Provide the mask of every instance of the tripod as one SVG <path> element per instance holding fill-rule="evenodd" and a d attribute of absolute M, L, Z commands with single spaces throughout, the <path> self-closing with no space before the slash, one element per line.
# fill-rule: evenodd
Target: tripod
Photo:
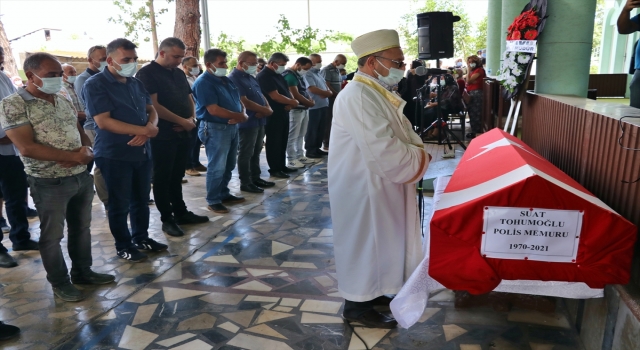
<path fill-rule="evenodd" d="M 421 131 L 420 136 L 422 137 L 431 130 L 438 129 L 438 146 L 446 143 L 450 151 L 454 151 L 451 143 L 451 138 L 466 151 L 467 147 L 462 142 L 449 128 L 447 122 L 443 120 L 441 107 L 442 99 L 442 88 L 441 83 L 442 75 L 436 75 L 437 82 L 436 91 L 436 103 L 435 107 L 436 115 L 436 119 L 428 128 Z M 416 115 L 418 110 L 420 111 L 420 129 L 422 130 L 424 126 L 424 108 L 423 103 L 425 99 L 423 97 L 423 91 L 429 92 L 428 86 L 425 82 L 425 85 L 417 90 L 417 95 L 416 104 L 417 102 Z M 430 97 L 430 93 L 426 96 Z"/>

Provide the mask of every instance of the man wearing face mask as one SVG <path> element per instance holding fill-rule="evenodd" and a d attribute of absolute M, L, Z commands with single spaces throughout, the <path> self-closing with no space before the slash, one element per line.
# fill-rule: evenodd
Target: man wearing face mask
<path fill-rule="evenodd" d="M 239 137 L 238 170 L 241 186 L 241 191 L 256 193 L 263 193 L 265 188 L 275 186 L 273 182 L 266 181 L 260 178 L 260 155 L 263 145 L 267 117 L 271 116 L 273 112 L 262 93 L 258 82 L 254 77 L 258 64 L 257 54 L 249 51 L 241 52 L 238 58 L 238 64 L 228 77 L 237 86 L 243 105 L 247 108 L 248 121 L 239 124 Z"/>
<path fill-rule="evenodd" d="M 315 101 L 315 105 L 309 109 L 309 119 L 307 131 L 304 139 L 305 143 L 306 158 L 321 158 L 326 155 L 321 150 L 326 121 L 326 116 L 328 111 L 329 99 L 333 95 L 326 81 L 319 74 L 322 67 L 322 57 L 318 54 L 311 54 L 309 57 L 312 62 L 313 66 L 309 71 L 305 77 L 308 84 L 308 91 L 310 95 Z"/>
<path fill-rule="evenodd" d="M 158 135 L 158 117 L 150 96 L 142 82 L 133 77 L 137 69 L 137 46 L 129 40 L 120 38 L 113 41 L 106 46 L 108 68 L 88 79 L 83 89 L 83 95 L 87 110 L 97 123 L 95 149 L 95 162 L 102 172 L 106 182 L 109 196 L 108 211 L 109 227 L 114 238 L 118 257 L 134 262 L 144 261 L 147 257 L 141 250 L 155 252 L 167 250 L 167 246 L 150 238 L 148 233 L 149 221 L 149 197 L 152 165 L 149 139 Z M 126 221 L 130 215 L 131 232 Z"/>
<path fill-rule="evenodd" d="M 190 176 L 201 176 L 200 172 L 206 172 L 207 168 L 199 162 L 201 141 L 198 137 L 197 132 L 199 125 L 199 121 L 196 120 L 196 127 L 190 131 L 189 148 L 187 155 L 187 161 L 185 173 Z M 182 59 L 182 69 L 189 83 L 190 88 L 192 88 L 196 78 L 200 75 L 201 69 L 197 60 L 195 57 L 190 56 Z"/>
<path fill-rule="evenodd" d="M 286 70 L 282 74 L 286 81 L 292 96 L 299 102 L 298 106 L 292 109 L 289 113 L 289 130 L 287 148 L 288 167 L 295 168 L 304 168 L 305 163 L 314 162 L 303 156 L 303 140 L 306 133 L 309 119 L 309 113 L 308 108 L 313 107 L 316 102 L 307 94 L 307 88 L 308 84 L 304 78 L 312 66 L 312 61 L 306 57 L 299 57 L 291 68 Z"/>
<path fill-rule="evenodd" d="M 247 121 L 248 117 L 237 87 L 226 75 L 228 69 L 226 52 L 218 49 L 211 49 L 205 52 L 204 59 L 207 71 L 197 79 L 193 87 L 193 92 L 196 103 L 196 115 L 201 122 L 198 134 L 205 147 L 208 160 L 206 184 L 208 209 L 217 213 L 228 213 L 229 209 L 223 204 L 230 204 L 243 203 L 245 199 L 231 194 L 228 185 L 236 164 L 239 139 L 238 124 Z"/>
<path fill-rule="evenodd" d="M 114 281 L 114 276 L 95 273 L 90 268 L 92 263 L 90 229 L 93 194 L 93 180 L 86 170 L 86 166 L 94 157 L 90 141 L 79 125 L 73 105 L 59 93 L 63 86 L 62 67 L 55 57 L 46 53 L 36 53 L 26 59 L 23 68 L 28 80 L 28 85 L 0 102 L 0 123 L 9 138 L 19 150 L 28 178 L 32 197 L 39 214 L 41 234 L 39 244 L 42 261 L 55 295 L 65 301 L 79 301 L 85 297 L 73 284 L 106 284 Z M 68 250 L 72 265 L 70 276 L 59 244 L 64 236 L 65 220 L 68 233 Z"/>
<path fill-rule="evenodd" d="M 190 87 L 192 87 L 196 79 L 200 73 L 200 67 L 198 66 L 198 62 L 196 58 L 191 56 L 188 56 L 183 58 L 181 63 L 182 69 L 189 83 Z"/>
<path fill-rule="evenodd" d="M 171 37 L 161 41 L 158 50 L 158 57 L 148 65 L 140 69 L 136 76 L 144 85 L 150 96 L 159 118 L 158 126 L 159 130 L 158 135 L 150 141 L 153 161 L 153 189 L 156 206 L 161 213 L 162 231 L 171 236 L 183 236 L 184 232 L 179 225 L 185 225 L 203 223 L 209 221 L 208 217 L 197 215 L 187 209 L 183 197 L 181 180 L 185 173 L 190 142 L 190 133 L 196 126 L 194 104 L 191 94 L 191 89 L 184 73 L 178 67 L 185 55 L 186 47 L 180 39 Z"/>
<path fill-rule="evenodd" d="M 391 89 L 403 78 L 405 65 L 398 34 L 395 30 L 380 30 L 357 37 L 350 45 L 358 58 L 359 71 L 335 101 L 331 148 L 340 152 L 330 152 L 328 160 L 329 191 L 334 234 L 333 238 L 339 291 L 346 300 L 343 315 L 345 319 L 362 323 L 367 327 L 392 328 L 397 325 L 395 320 L 375 310 L 373 305 L 389 305 L 391 298 L 384 296 L 398 293 L 406 280 L 422 260 L 421 235 L 418 212 L 416 184 L 426 172 L 431 156 L 425 152 L 422 141 L 412 129 L 410 122 L 403 114 L 404 100 Z"/>
<path fill-rule="evenodd" d="M 289 178 L 288 173 L 295 172 L 298 170 L 287 167 L 286 158 L 287 145 L 289 130 L 289 111 L 298 106 L 298 101 L 292 97 L 286 81 L 281 74 L 285 71 L 285 67 L 289 59 L 284 53 L 273 53 L 264 69 L 258 74 L 257 79 L 263 94 L 266 98 L 273 111 L 265 128 L 266 140 L 265 146 L 267 161 L 269 165 L 269 171 L 272 177 L 281 178 Z"/>
<path fill-rule="evenodd" d="M 345 69 L 347 62 L 346 56 L 340 54 L 335 57 L 333 62 L 321 69 L 320 74 L 325 80 L 333 94 L 333 95 L 329 100 L 329 108 L 326 120 L 325 133 L 323 141 L 324 148 L 321 152 L 328 153 L 333 115 L 333 107 L 335 99 L 342 89 L 342 78 L 340 73 L 340 69 Z"/>
<path fill-rule="evenodd" d="M 86 104 L 83 98 L 82 89 L 87 79 L 96 74 L 103 71 L 107 64 L 106 48 L 101 45 L 97 45 L 90 48 L 87 54 L 88 68 L 78 76 L 73 84 L 74 89 L 80 104 L 85 107 L 83 111 L 85 114 L 85 120 L 83 126 L 85 132 L 91 141 L 93 146 L 95 142 L 96 131 L 95 133 L 96 124 L 92 116 L 87 113 L 86 108 Z M 99 168 L 93 165 L 93 161 L 87 165 L 89 173 L 93 167 L 94 182 L 97 195 L 100 200 L 106 209 L 108 206 L 108 194 L 106 184 Z"/>
<path fill-rule="evenodd" d="M 78 96 L 75 90 L 74 84 L 77 78 L 77 73 L 75 67 L 69 64 L 63 64 L 62 66 L 64 74 L 63 75 L 63 89 L 60 91 L 65 93 L 73 104 L 76 111 L 78 120 L 83 126 L 86 119 L 86 115 L 84 111 L 84 106 Z"/>

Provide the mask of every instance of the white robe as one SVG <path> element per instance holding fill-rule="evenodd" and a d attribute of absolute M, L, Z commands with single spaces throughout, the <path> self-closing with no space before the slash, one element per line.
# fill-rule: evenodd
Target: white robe
<path fill-rule="evenodd" d="M 418 135 L 411 128 L 411 124 L 402 112 L 405 103 L 397 94 L 389 92 L 373 79 L 359 73 L 337 97 L 334 105 L 328 164 L 328 176 L 335 257 L 339 291 L 345 299 L 358 302 L 368 301 L 384 294 L 396 294 L 422 260 L 421 236 L 417 203 L 416 183 L 423 177 L 429 164 L 429 158 Z"/>

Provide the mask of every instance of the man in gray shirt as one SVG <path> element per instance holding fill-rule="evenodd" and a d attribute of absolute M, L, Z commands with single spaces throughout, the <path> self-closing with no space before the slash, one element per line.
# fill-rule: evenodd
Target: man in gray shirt
<path fill-rule="evenodd" d="M 83 100 L 82 89 L 87 79 L 92 76 L 100 72 L 102 72 L 107 65 L 106 58 L 106 47 L 99 45 L 91 47 L 88 51 L 87 58 L 89 66 L 84 72 L 77 76 L 74 84 L 74 88 L 81 105 L 86 106 L 86 104 Z M 93 161 L 88 165 L 88 172 L 93 167 L 95 188 L 100 201 L 103 203 L 105 208 L 107 208 L 108 198 L 108 194 L 105 182 L 99 168 L 93 166 Z M 91 141 L 92 145 L 95 143 L 95 130 L 96 124 L 92 116 L 85 110 L 86 119 L 83 127 L 85 132 Z"/>
<path fill-rule="evenodd" d="M 329 108 L 326 120 L 325 133 L 323 141 L 324 148 L 323 152 L 328 152 L 332 120 L 333 118 L 333 105 L 336 97 L 341 90 L 342 79 L 340 73 L 340 69 L 344 69 L 347 62 L 347 57 L 339 53 L 335 58 L 333 62 L 321 69 L 320 74 L 325 80 L 333 95 L 329 100 Z"/>

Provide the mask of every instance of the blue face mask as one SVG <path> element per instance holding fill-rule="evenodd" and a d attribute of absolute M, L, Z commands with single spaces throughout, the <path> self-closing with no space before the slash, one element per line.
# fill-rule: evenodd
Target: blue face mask
<path fill-rule="evenodd" d="M 50 95 L 58 93 L 62 89 L 63 85 L 63 77 L 52 77 L 42 78 L 35 74 L 33 75 L 37 77 L 42 81 L 43 86 L 37 86 L 36 84 L 37 89 L 46 94 L 50 94 Z"/>

